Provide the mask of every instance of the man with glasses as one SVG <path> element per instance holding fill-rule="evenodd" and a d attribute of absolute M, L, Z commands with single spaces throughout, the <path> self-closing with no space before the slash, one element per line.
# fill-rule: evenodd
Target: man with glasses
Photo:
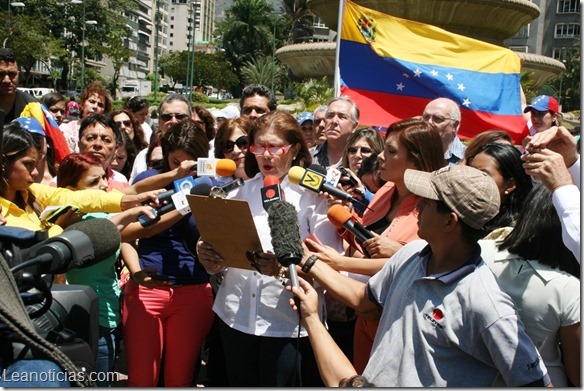
<path fill-rule="evenodd" d="M 428 103 L 423 112 L 423 119 L 435 125 L 441 136 L 443 144 L 444 157 L 449 166 L 456 164 L 463 158 L 466 147 L 457 136 L 461 121 L 461 115 L 459 106 L 452 100 L 445 98 L 438 98 Z"/>
<path fill-rule="evenodd" d="M 161 132 L 161 136 L 173 125 L 183 120 L 191 117 L 191 104 L 185 96 L 178 94 L 167 94 L 162 100 L 159 107 L 159 116 L 158 127 Z M 147 170 L 146 156 L 147 154 L 147 148 L 139 152 L 136 156 L 129 180 L 131 184 L 137 175 Z"/>
<path fill-rule="evenodd" d="M 241 117 L 247 117 L 254 120 L 268 113 L 268 112 L 276 110 L 277 106 L 276 100 L 268 87 L 260 84 L 254 84 L 246 86 L 243 90 L 241 98 L 240 99 Z"/>
<path fill-rule="evenodd" d="M 31 102 L 37 102 L 37 99 L 31 95 L 21 91 L 17 90 L 19 79 L 19 73 L 17 61 L 12 49 L 6 48 L 0 48 L 0 109 L 4 111 L 5 115 L 4 123 L 9 123 L 20 115 L 26 105 Z"/>
<path fill-rule="evenodd" d="M 356 104 L 348 96 L 341 96 L 331 100 L 328 105 L 325 114 L 324 128 L 325 127 L 326 140 L 323 144 L 317 145 L 313 155 L 315 162 L 323 167 L 327 167 L 338 164 L 342 159 L 348 138 L 356 129 L 358 125 L 360 112 Z"/>

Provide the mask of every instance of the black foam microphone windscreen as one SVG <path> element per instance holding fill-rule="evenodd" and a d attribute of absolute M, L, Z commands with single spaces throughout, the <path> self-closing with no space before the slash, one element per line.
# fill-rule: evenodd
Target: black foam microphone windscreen
<path fill-rule="evenodd" d="M 295 207 L 288 202 L 279 200 L 272 203 L 268 211 L 268 222 L 272 239 L 271 241 L 275 255 L 279 263 L 286 267 L 289 267 L 290 273 L 290 278 L 294 286 L 298 287 L 295 265 L 299 263 L 303 254 L 302 240 L 301 240 L 297 213 Z"/>
<path fill-rule="evenodd" d="M 65 232 L 76 230 L 85 234 L 90 238 L 95 254 L 94 259 L 89 262 L 85 262 L 77 267 L 87 267 L 102 261 L 114 255 L 120 247 L 121 241 L 121 235 L 116 225 L 107 219 L 103 218 L 93 218 L 91 219 L 87 219 L 71 225 L 64 230 Z"/>

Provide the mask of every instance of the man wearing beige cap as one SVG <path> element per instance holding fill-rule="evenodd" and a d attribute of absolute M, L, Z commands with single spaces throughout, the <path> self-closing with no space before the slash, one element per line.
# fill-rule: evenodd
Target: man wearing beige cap
<path fill-rule="evenodd" d="M 376 274 L 365 284 L 339 274 L 322 261 L 316 261 L 310 268 L 303 264 L 303 269 L 336 297 L 360 312 L 369 313 L 377 309 L 381 317 L 369 361 L 362 375 L 377 387 L 411 387 L 434 386 L 465 387 L 489 387 L 500 375 L 507 386 L 549 385 L 549 377 L 537 350 L 524 331 L 513 302 L 509 296 L 501 291 L 492 273 L 481 258 L 478 241 L 485 233 L 482 227 L 499 212 L 499 193 L 495 182 L 486 174 L 472 167 L 455 165 L 443 168 L 432 173 L 408 169 L 405 173 L 404 182 L 409 191 L 422 197 L 418 204 L 418 233 L 421 239 L 407 244 L 388 261 L 382 270 Z M 297 292 L 301 300 L 310 297 Z M 303 309 L 302 317 L 312 316 Z M 352 376 L 348 371 L 341 376 Z"/>

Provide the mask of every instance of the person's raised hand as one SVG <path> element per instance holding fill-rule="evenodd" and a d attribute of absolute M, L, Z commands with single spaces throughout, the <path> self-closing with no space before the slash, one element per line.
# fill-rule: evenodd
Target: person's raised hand
<path fill-rule="evenodd" d="M 566 185 L 573 184 L 572 178 L 564 162 L 563 156 L 549 149 L 543 149 L 538 152 L 525 154 L 520 158 L 524 161 L 523 167 L 528 175 L 532 176 L 542 182 L 546 188 L 552 192 L 558 187 Z"/>
<path fill-rule="evenodd" d="M 208 273 L 212 275 L 220 272 L 225 269 L 223 263 L 223 259 L 220 254 L 216 252 L 211 244 L 207 243 L 200 239 L 197 243 L 196 249 L 199 261 Z"/>
<path fill-rule="evenodd" d="M 579 156 L 577 148 L 577 140 L 564 126 L 554 126 L 544 131 L 538 133 L 525 139 L 528 141 L 525 145 L 525 149 L 528 154 L 536 153 L 546 148 L 562 155 L 566 167 L 570 167 L 575 163 Z"/>
<path fill-rule="evenodd" d="M 158 199 L 157 195 L 166 191 L 166 189 L 159 189 L 155 190 L 144 192 L 134 195 L 124 195 L 121 200 L 121 210 L 124 211 L 134 207 L 144 205 L 146 204 L 150 206 L 155 208 L 160 206 L 160 203 Z"/>
<path fill-rule="evenodd" d="M 300 305 L 300 313 L 302 318 L 305 319 L 316 316 L 317 318 L 319 317 L 318 310 L 318 295 L 316 291 L 309 282 L 298 276 L 299 288 L 294 287 L 288 284 L 285 289 L 292 292 L 299 299 Z M 296 311 L 298 311 L 298 306 L 293 298 L 290 298 L 289 303 L 292 308 Z"/>
<path fill-rule="evenodd" d="M 363 246 L 367 251 L 371 258 L 390 258 L 398 251 L 404 246 L 396 241 L 388 238 L 384 236 L 381 236 L 373 232 L 374 238 L 369 239 L 363 242 Z"/>

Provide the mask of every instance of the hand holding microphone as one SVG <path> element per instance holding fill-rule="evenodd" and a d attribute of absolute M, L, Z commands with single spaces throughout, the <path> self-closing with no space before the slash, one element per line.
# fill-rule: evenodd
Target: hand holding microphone
<path fill-rule="evenodd" d="M 366 240 L 374 238 L 375 236 L 372 232 L 366 229 L 363 225 L 356 221 L 353 221 L 352 216 L 347 210 L 340 205 L 333 205 L 326 214 L 330 222 L 337 228 L 344 228 L 350 231 L 361 243 L 366 241 Z"/>

